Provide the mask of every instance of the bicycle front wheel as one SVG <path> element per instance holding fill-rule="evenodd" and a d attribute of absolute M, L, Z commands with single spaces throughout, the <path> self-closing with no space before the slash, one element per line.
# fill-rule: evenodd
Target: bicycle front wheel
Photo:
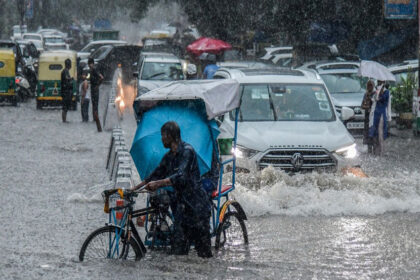
<path fill-rule="evenodd" d="M 231 248 L 244 246 L 248 244 L 248 235 L 244 220 L 240 216 L 237 212 L 229 212 L 225 214 L 225 215 L 217 230 L 215 246 L 217 250 L 222 247 L 227 248 Z"/>
<path fill-rule="evenodd" d="M 114 226 L 106 226 L 96 230 L 89 235 L 82 246 L 79 256 L 80 261 L 88 260 L 109 259 L 117 259 L 140 260 L 143 255 L 141 250 L 137 242 L 132 236 L 127 243 L 125 232 Z"/>

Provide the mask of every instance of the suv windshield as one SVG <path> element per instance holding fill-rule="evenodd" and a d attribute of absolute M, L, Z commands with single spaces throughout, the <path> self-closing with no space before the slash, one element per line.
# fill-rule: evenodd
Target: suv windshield
<path fill-rule="evenodd" d="M 368 78 L 359 76 L 357 73 L 342 73 L 338 74 L 320 74 L 325 83 L 330 93 L 357 93 L 364 92 L 365 88 Z"/>
<path fill-rule="evenodd" d="M 184 79 L 184 74 L 183 76 L 182 68 L 180 63 L 172 63 L 150 62 L 145 62 L 143 68 L 141 78 L 143 80 L 180 80 Z"/>
<path fill-rule="evenodd" d="M 244 85 L 243 87 L 240 110 L 240 121 L 331 121 L 335 119 L 332 109 L 332 105 L 327 94 L 325 89 L 322 85 L 300 84 L 259 84 L 257 85 Z"/>

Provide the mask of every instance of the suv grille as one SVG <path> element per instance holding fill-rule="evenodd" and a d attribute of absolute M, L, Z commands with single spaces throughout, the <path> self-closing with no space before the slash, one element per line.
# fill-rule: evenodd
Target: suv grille
<path fill-rule="evenodd" d="M 268 151 L 261 159 L 259 163 L 260 168 L 271 166 L 278 168 L 296 171 L 303 170 L 323 169 L 327 168 L 336 167 L 336 162 L 330 154 L 326 150 L 322 149 L 274 149 Z"/>

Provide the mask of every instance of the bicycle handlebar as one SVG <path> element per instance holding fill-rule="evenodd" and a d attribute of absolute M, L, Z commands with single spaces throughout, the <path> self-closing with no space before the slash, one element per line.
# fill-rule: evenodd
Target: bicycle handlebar
<path fill-rule="evenodd" d="M 122 189 L 118 189 L 120 188 L 114 189 L 104 190 L 102 193 L 102 195 L 105 199 L 110 197 L 110 196 L 115 194 L 118 193 L 124 198 L 125 198 L 129 199 L 133 197 L 137 197 L 139 193 L 152 193 L 144 188 L 146 187 L 144 186 L 134 191 L 133 190 L 127 189 L 128 190 Z"/>

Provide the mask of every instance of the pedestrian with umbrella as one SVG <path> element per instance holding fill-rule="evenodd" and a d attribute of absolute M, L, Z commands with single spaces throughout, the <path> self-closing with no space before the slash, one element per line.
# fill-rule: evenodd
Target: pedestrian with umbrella
<path fill-rule="evenodd" d="M 373 141 L 373 154 L 382 156 L 384 152 L 384 141 L 388 135 L 388 123 L 391 119 L 391 96 L 385 81 L 395 81 L 395 76 L 383 65 L 373 61 L 362 61 L 359 70 L 359 75 L 371 78 L 378 80 L 378 84 L 375 92 L 371 98 L 372 103 L 369 115 L 369 136 Z"/>
<path fill-rule="evenodd" d="M 216 56 L 213 54 L 209 54 L 207 57 L 206 61 L 206 65 L 203 72 L 203 78 L 206 79 L 213 79 L 213 77 L 215 73 L 219 68 L 219 67 L 216 63 Z"/>
<path fill-rule="evenodd" d="M 218 67 L 216 64 L 216 55 L 221 55 L 224 51 L 232 49 L 232 46 L 228 43 L 221 40 L 210 38 L 202 37 L 187 46 L 187 51 L 192 54 L 198 57 L 201 61 L 205 60 L 209 66 L 206 73 L 205 69 L 203 73 L 203 78 L 208 79 L 212 79 L 213 75 L 216 71 Z M 201 68 L 199 72 L 201 74 Z"/>
<path fill-rule="evenodd" d="M 366 85 L 366 91 L 364 95 L 361 107 L 364 111 L 365 118 L 364 119 L 363 140 L 363 144 L 368 146 L 368 153 L 372 153 L 373 151 L 373 146 L 372 139 L 369 135 L 369 124 L 370 114 L 372 106 L 372 98 L 375 93 L 375 84 L 373 80 L 369 79 Z"/>

